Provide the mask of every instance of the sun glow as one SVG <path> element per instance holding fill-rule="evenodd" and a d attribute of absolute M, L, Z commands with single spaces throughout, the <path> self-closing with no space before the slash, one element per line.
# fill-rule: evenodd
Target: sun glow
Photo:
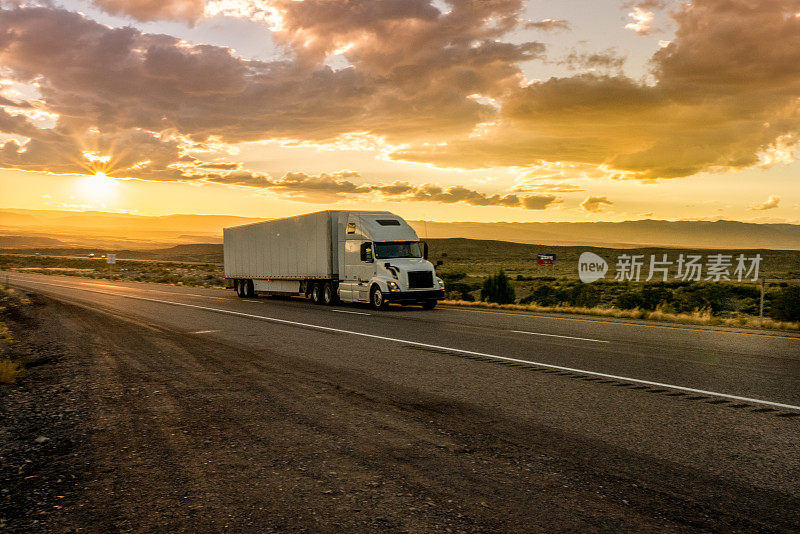
<path fill-rule="evenodd" d="M 117 180 L 109 176 L 102 172 L 97 172 L 92 175 L 87 175 L 81 178 L 78 183 L 78 189 L 81 197 L 88 201 L 102 202 L 111 200 L 115 196 L 117 187 Z"/>

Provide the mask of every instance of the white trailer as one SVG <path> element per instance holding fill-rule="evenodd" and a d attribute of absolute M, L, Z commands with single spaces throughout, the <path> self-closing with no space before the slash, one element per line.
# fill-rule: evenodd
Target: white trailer
<path fill-rule="evenodd" d="M 427 260 L 427 245 L 420 241 L 416 233 L 401 217 L 385 211 L 324 211 L 309 214 L 224 229 L 224 264 L 227 283 L 243 298 L 251 298 L 260 294 L 305 295 L 316 303 L 329 305 L 338 302 L 368 302 L 378 309 L 385 307 L 389 302 L 418 303 L 431 310 L 444 295 L 444 283 L 435 274 L 434 266 Z"/>

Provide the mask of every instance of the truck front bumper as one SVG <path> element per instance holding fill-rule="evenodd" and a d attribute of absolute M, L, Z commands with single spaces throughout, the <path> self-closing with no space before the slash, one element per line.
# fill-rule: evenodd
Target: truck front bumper
<path fill-rule="evenodd" d="M 399 291 L 393 292 L 388 292 L 384 293 L 384 297 L 388 300 L 394 302 L 404 301 L 413 302 L 420 302 L 430 300 L 440 300 L 444 298 L 444 290 L 424 290 L 422 291 L 407 291 L 403 292 Z"/>

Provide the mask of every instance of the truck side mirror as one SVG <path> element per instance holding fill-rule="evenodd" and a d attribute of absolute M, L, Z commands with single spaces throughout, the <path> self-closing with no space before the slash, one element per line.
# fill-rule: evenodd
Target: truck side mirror
<path fill-rule="evenodd" d="M 438 260 L 435 265 L 437 266 L 435 267 L 438 267 L 442 265 L 443 265 L 443 261 L 442 260 Z"/>
<path fill-rule="evenodd" d="M 427 242 L 422 242 L 423 248 L 423 258 L 426 259 L 428 258 L 429 248 Z"/>

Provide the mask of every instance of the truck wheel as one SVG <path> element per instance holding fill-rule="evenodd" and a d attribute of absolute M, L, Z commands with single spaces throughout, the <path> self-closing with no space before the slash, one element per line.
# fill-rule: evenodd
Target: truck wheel
<path fill-rule="evenodd" d="M 422 303 L 422 305 L 423 309 L 427 310 L 431 310 L 435 308 L 437 304 L 437 300 L 427 300 Z"/>
<path fill-rule="evenodd" d="M 316 304 L 323 304 L 322 295 L 322 283 L 314 282 L 312 286 L 311 293 L 311 297 L 312 301 Z"/>
<path fill-rule="evenodd" d="M 244 280 L 244 285 L 245 297 L 248 298 L 254 298 L 257 296 L 254 288 L 254 284 L 253 280 L 246 280 L 245 282 Z"/>
<path fill-rule="evenodd" d="M 244 280 L 235 280 L 234 285 L 236 293 L 239 298 L 245 298 L 245 287 Z"/>
<path fill-rule="evenodd" d="M 327 305 L 332 305 L 336 303 L 336 296 L 335 291 L 331 282 L 325 282 L 322 291 L 322 304 Z"/>
<path fill-rule="evenodd" d="M 386 300 L 382 291 L 378 286 L 374 286 L 370 294 L 370 300 L 371 304 L 374 309 L 379 310 L 386 309 L 388 303 Z"/>

